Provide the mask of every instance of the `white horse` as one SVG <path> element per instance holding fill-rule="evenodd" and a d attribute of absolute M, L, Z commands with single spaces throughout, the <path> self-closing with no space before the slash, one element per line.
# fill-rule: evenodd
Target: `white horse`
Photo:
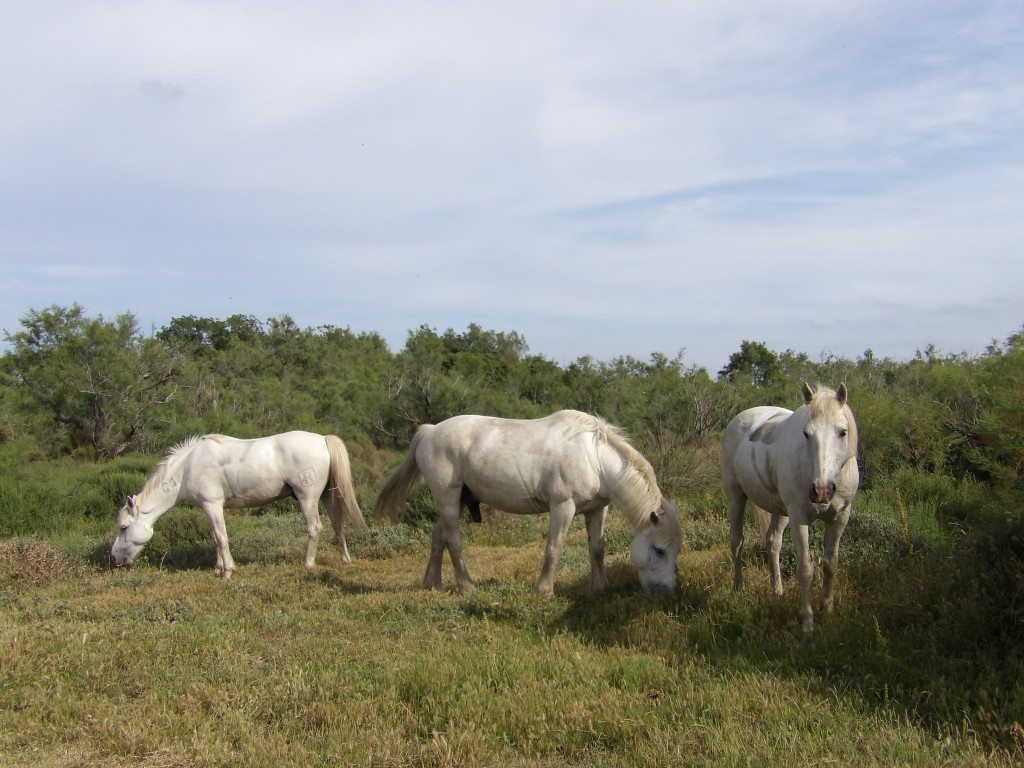
<path fill-rule="evenodd" d="M 594 416 L 575 411 L 561 411 L 537 420 L 513 420 L 474 415 L 457 416 L 435 425 L 421 425 L 412 439 L 407 457 L 387 479 L 375 503 L 375 514 L 393 514 L 422 473 L 436 502 L 438 518 L 433 530 L 431 553 L 423 579 L 423 588 L 440 588 L 443 552 L 447 548 L 453 563 L 458 591 L 472 591 L 474 584 L 463 561 L 459 518 L 462 501 L 473 507 L 481 502 L 512 514 L 550 514 L 549 534 L 543 565 L 534 589 L 543 594 L 552 595 L 555 572 L 572 519 L 579 513 L 585 517 L 589 543 L 592 590 L 599 591 L 606 586 L 604 526 L 608 503 L 615 502 L 635 531 L 630 555 L 647 593 L 674 591 L 681 536 L 676 504 L 664 500 L 649 462 L 626 440 L 619 429 Z"/>
<path fill-rule="evenodd" d="M 734 589 L 742 587 L 743 514 L 747 499 L 753 503 L 769 558 L 771 587 L 777 595 L 783 592 L 779 561 L 783 535 L 787 524 L 792 524 L 797 560 L 797 578 L 803 594 L 800 615 L 804 631 L 813 631 L 814 623 L 810 592 L 815 569 L 809 550 L 809 525 L 819 518 L 825 522 L 822 597 L 824 611 L 832 612 L 840 540 L 851 515 L 851 503 L 860 483 L 857 461 L 858 428 L 847 400 L 847 387 L 842 383 L 836 391 L 823 386 L 815 393 L 806 382 L 801 389 L 805 404 L 796 411 L 766 406 L 747 409 L 735 417 L 727 427 L 722 448 L 723 480 L 729 507 L 731 553 L 734 567 Z"/>
<path fill-rule="evenodd" d="M 178 502 L 200 507 L 209 519 L 217 552 L 215 570 L 227 580 L 236 567 L 229 549 L 223 508 L 255 508 L 286 497 L 296 497 L 306 523 L 308 538 L 305 559 L 305 568 L 313 569 L 320 530 L 319 502 L 323 500 L 336 534 L 343 564 L 351 562 L 342 527 L 344 522 L 367 528 L 353 490 L 348 452 L 339 436 L 294 431 L 267 437 L 246 440 L 215 434 L 190 438 L 173 447 L 138 494 L 129 498 L 116 517 L 119 530 L 110 552 L 116 565 L 129 565 L 153 535 L 153 525 L 160 516 Z"/>

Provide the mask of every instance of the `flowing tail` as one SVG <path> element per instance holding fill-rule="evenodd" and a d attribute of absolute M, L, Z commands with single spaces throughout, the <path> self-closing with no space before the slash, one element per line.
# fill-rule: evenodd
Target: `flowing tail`
<path fill-rule="evenodd" d="M 753 507 L 754 519 L 758 528 L 759 544 L 762 549 L 767 550 L 768 543 L 767 540 L 767 533 L 771 520 L 771 514 L 767 511 L 750 502 L 751 506 Z"/>
<path fill-rule="evenodd" d="M 335 435 L 325 436 L 330 458 L 330 476 L 328 488 L 330 499 L 327 507 L 332 524 L 339 541 L 343 541 L 342 524 L 347 523 L 361 530 L 366 530 L 367 526 L 355 496 L 348 453 L 343 441 Z"/>
<path fill-rule="evenodd" d="M 411 440 L 406 458 L 387 478 L 376 500 L 374 507 L 374 516 L 380 515 L 393 520 L 397 517 L 396 513 L 399 505 L 403 503 L 412 487 L 420 476 L 420 470 L 416 461 L 416 450 L 420 442 L 433 425 L 426 424 L 419 427 Z"/>

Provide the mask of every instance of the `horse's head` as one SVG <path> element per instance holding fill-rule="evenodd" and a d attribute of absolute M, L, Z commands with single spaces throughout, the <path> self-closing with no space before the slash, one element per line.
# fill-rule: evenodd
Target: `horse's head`
<path fill-rule="evenodd" d="M 645 592 L 652 594 L 675 591 L 677 561 L 681 546 L 681 532 L 678 520 L 676 503 L 662 499 L 660 508 L 651 512 L 645 525 L 636 533 L 631 549 L 631 559 L 638 572 L 640 580 Z"/>
<path fill-rule="evenodd" d="M 142 514 L 136 502 L 136 497 L 130 496 L 117 515 L 118 532 L 111 548 L 111 556 L 116 566 L 130 566 L 137 555 L 153 536 L 153 529 Z"/>
<path fill-rule="evenodd" d="M 855 456 L 857 444 L 856 425 L 851 412 L 847 405 L 847 388 L 843 383 L 834 391 L 826 387 L 820 387 L 816 392 L 805 382 L 802 389 L 807 414 L 803 429 L 806 449 L 811 468 L 811 476 L 808 491 L 808 501 L 822 509 L 830 504 L 837 490 L 837 480 L 844 465 Z"/>

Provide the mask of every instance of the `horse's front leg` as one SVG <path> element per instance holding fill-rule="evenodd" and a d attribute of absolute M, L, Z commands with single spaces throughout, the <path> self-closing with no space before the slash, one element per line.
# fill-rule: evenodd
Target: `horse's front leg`
<path fill-rule="evenodd" d="M 299 499 L 300 509 L 305 520 L 307 532 L 307 544 L 304 565 L 307 570 L 311 570 L 315 567 L 315 563 L 318 541 L 322 527 L 319 511 L 319 502 L 317 497 Z"/>
<path fill-rule="evenodd" d="M 838 514 L 834 520 L 826 524 L 823 546 L 823 556 L 822 567 L 823 571 L 822 590 L 822 608 L 827 613 L 832 613 L 834 605 L 834 595 L 835 581 L 838 571 L 840 541 L 849 520 L 851 511 L 848 505 L 844 511 Z"/>
<path fill-rule="evenodd" d="M 804 632 L 811 632 L 814 628 L 813 610 L 811 604 L 811 588 L 814 575 L 814 564 L 811 558 L 809 543 L 809 525 L 800 514 L 798 519 L 794 520 L 792 511 L 790 515 L 797 562 L 797 571 L 796 575 L 801 589 L 801 607 L 799 612 Z"/>
<path fill-rule="evenodd" d="M 235 565 L 229 547 L 222 503 L 209 502 L 203 505 L 203 509 L 209 520 L 216 549 L 216 555 L 215 572 L 226 580 L 230 578 L 235 569 Z"/>
<path fill-rule="evenodd" d="M 551 505 L 550 514 L 549 535 L 541 572 L 535 584 L 535 590 L 541 594 L 551 596 L 553 592 L 554 575 L 564 546 L 565 539 L 575 514 L 575 506 L 571 500 Z"/>
<path fill-rule="evenodd" d="M 780 558 L 783 541 L 784 532 L 789 523 L 789 517 L 772 514 L 765 536 L 767 545 L 766 557 L 768 562 L 770 577 L 770 585 L 774 594 L 781 596 L 784 591 L 781 573 Z"/>
<path fill-rule="evenodd" d="M 599 510 L 585 514 L 591 569 L 591 590 L 595 592 L 602 591 L 607 585 L 607 577 L 604 564 L 605 546 L 604 529 L 607 511 L 607 505 Z"/>

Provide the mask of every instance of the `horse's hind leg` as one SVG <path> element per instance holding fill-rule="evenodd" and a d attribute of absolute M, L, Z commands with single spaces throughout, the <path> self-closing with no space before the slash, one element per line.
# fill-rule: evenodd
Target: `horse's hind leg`
<path fill-rule="evenodd" d="M 457 503 L 454 509 L 454 520 L 442 518 L 444 522 L 444 532 L 448 551 L 452 561 L 457 591 L 461 593 L 468 593 L 474 591 L 475 585 L 462 558 L 462 542 L 459 524 L 459 514 L 461 510 Z"/>
<path fill-rule="evenodd" d="M 730 541 L 730 550 L 734 571 L 734 591 L 742 588 L 743 580 L 742 571 L 743 533 L 743 519 L 747 499 L 743 492 L 735 488 L 726 487 L 726 491 L 729 507 Z"/>
<path fill-rule="evenodd" d="M 753 515 L 758 531 L 758 543 L 761 548 L 767 550 L 768 544 L 768 533 L 771 523 L 772 514 L 762 508 L 752 503 L 753 511 Z"/>
<path fill-rule="evenodd" d="M 347 565 L 352 564 L 352 559 L 349 552 L 343 530 L 339 524 L 336 538 L 342 564 Z"/>
<path fill-rule="evenodd" d="M 320 499 L 323 501 L 336 536 L 337 544 L 342 564 L 346 565 L 351 564 L 352 560 L 347 545 L 344 533 L 340 510 L 335 507 L 334 494 L 326 492 Z"/>
<path fill-rule="evenodd" d="M 223 506 L 219 503 L 210 502 L 203 505 L 203 509 L 209 520 L 216 549 L 216 555 L 215 572 L 228 580 L 236 567 L 230 552 L 223 510 Z"/>
<path fill-rule="evenodd" d="M 443 525 L 440 519 L 435 522 L 432 532 L 431 541 L 431 551 L 423 578 L 422 585 L 424 589 L 440 589 L 442 585 L 442 560 L 445 549 L 443 537 Z"/>
<path fill-rule="evenodd" d="M 431 556 L 424 577 L 423 586 L 428 589 L 441 587 L 441 567 L 444 549 L 448 550 L 453 565 L 457 590 L 462 593 L 472 592 L 475 588 L 462 557 L 462 544 L 459 523 L 460 505 L 457 497 L 452 504 L 439 505 L 439 515 L 432 534 Z"/>
<path fill-rule="evenodd" d="M 604 528 L 607 510 L 607 506 L 600 510 L 585 514 L 591 567 L 591 591 L 598 592 L 602 590 L 607 586 L 607 577 L 604 564 L 605 546 Z"/>
<path fill-rule="evenodd" d="M 319 502 L 317 497 L 307 497 L 298 499 L 301 511 L 306 523 L 307 535 L 307 544 L 304 564 L 306 569 L 313 569 L 315 565 L 316 554 L 319 536 L 322 529 L 319 510 Z"/>

